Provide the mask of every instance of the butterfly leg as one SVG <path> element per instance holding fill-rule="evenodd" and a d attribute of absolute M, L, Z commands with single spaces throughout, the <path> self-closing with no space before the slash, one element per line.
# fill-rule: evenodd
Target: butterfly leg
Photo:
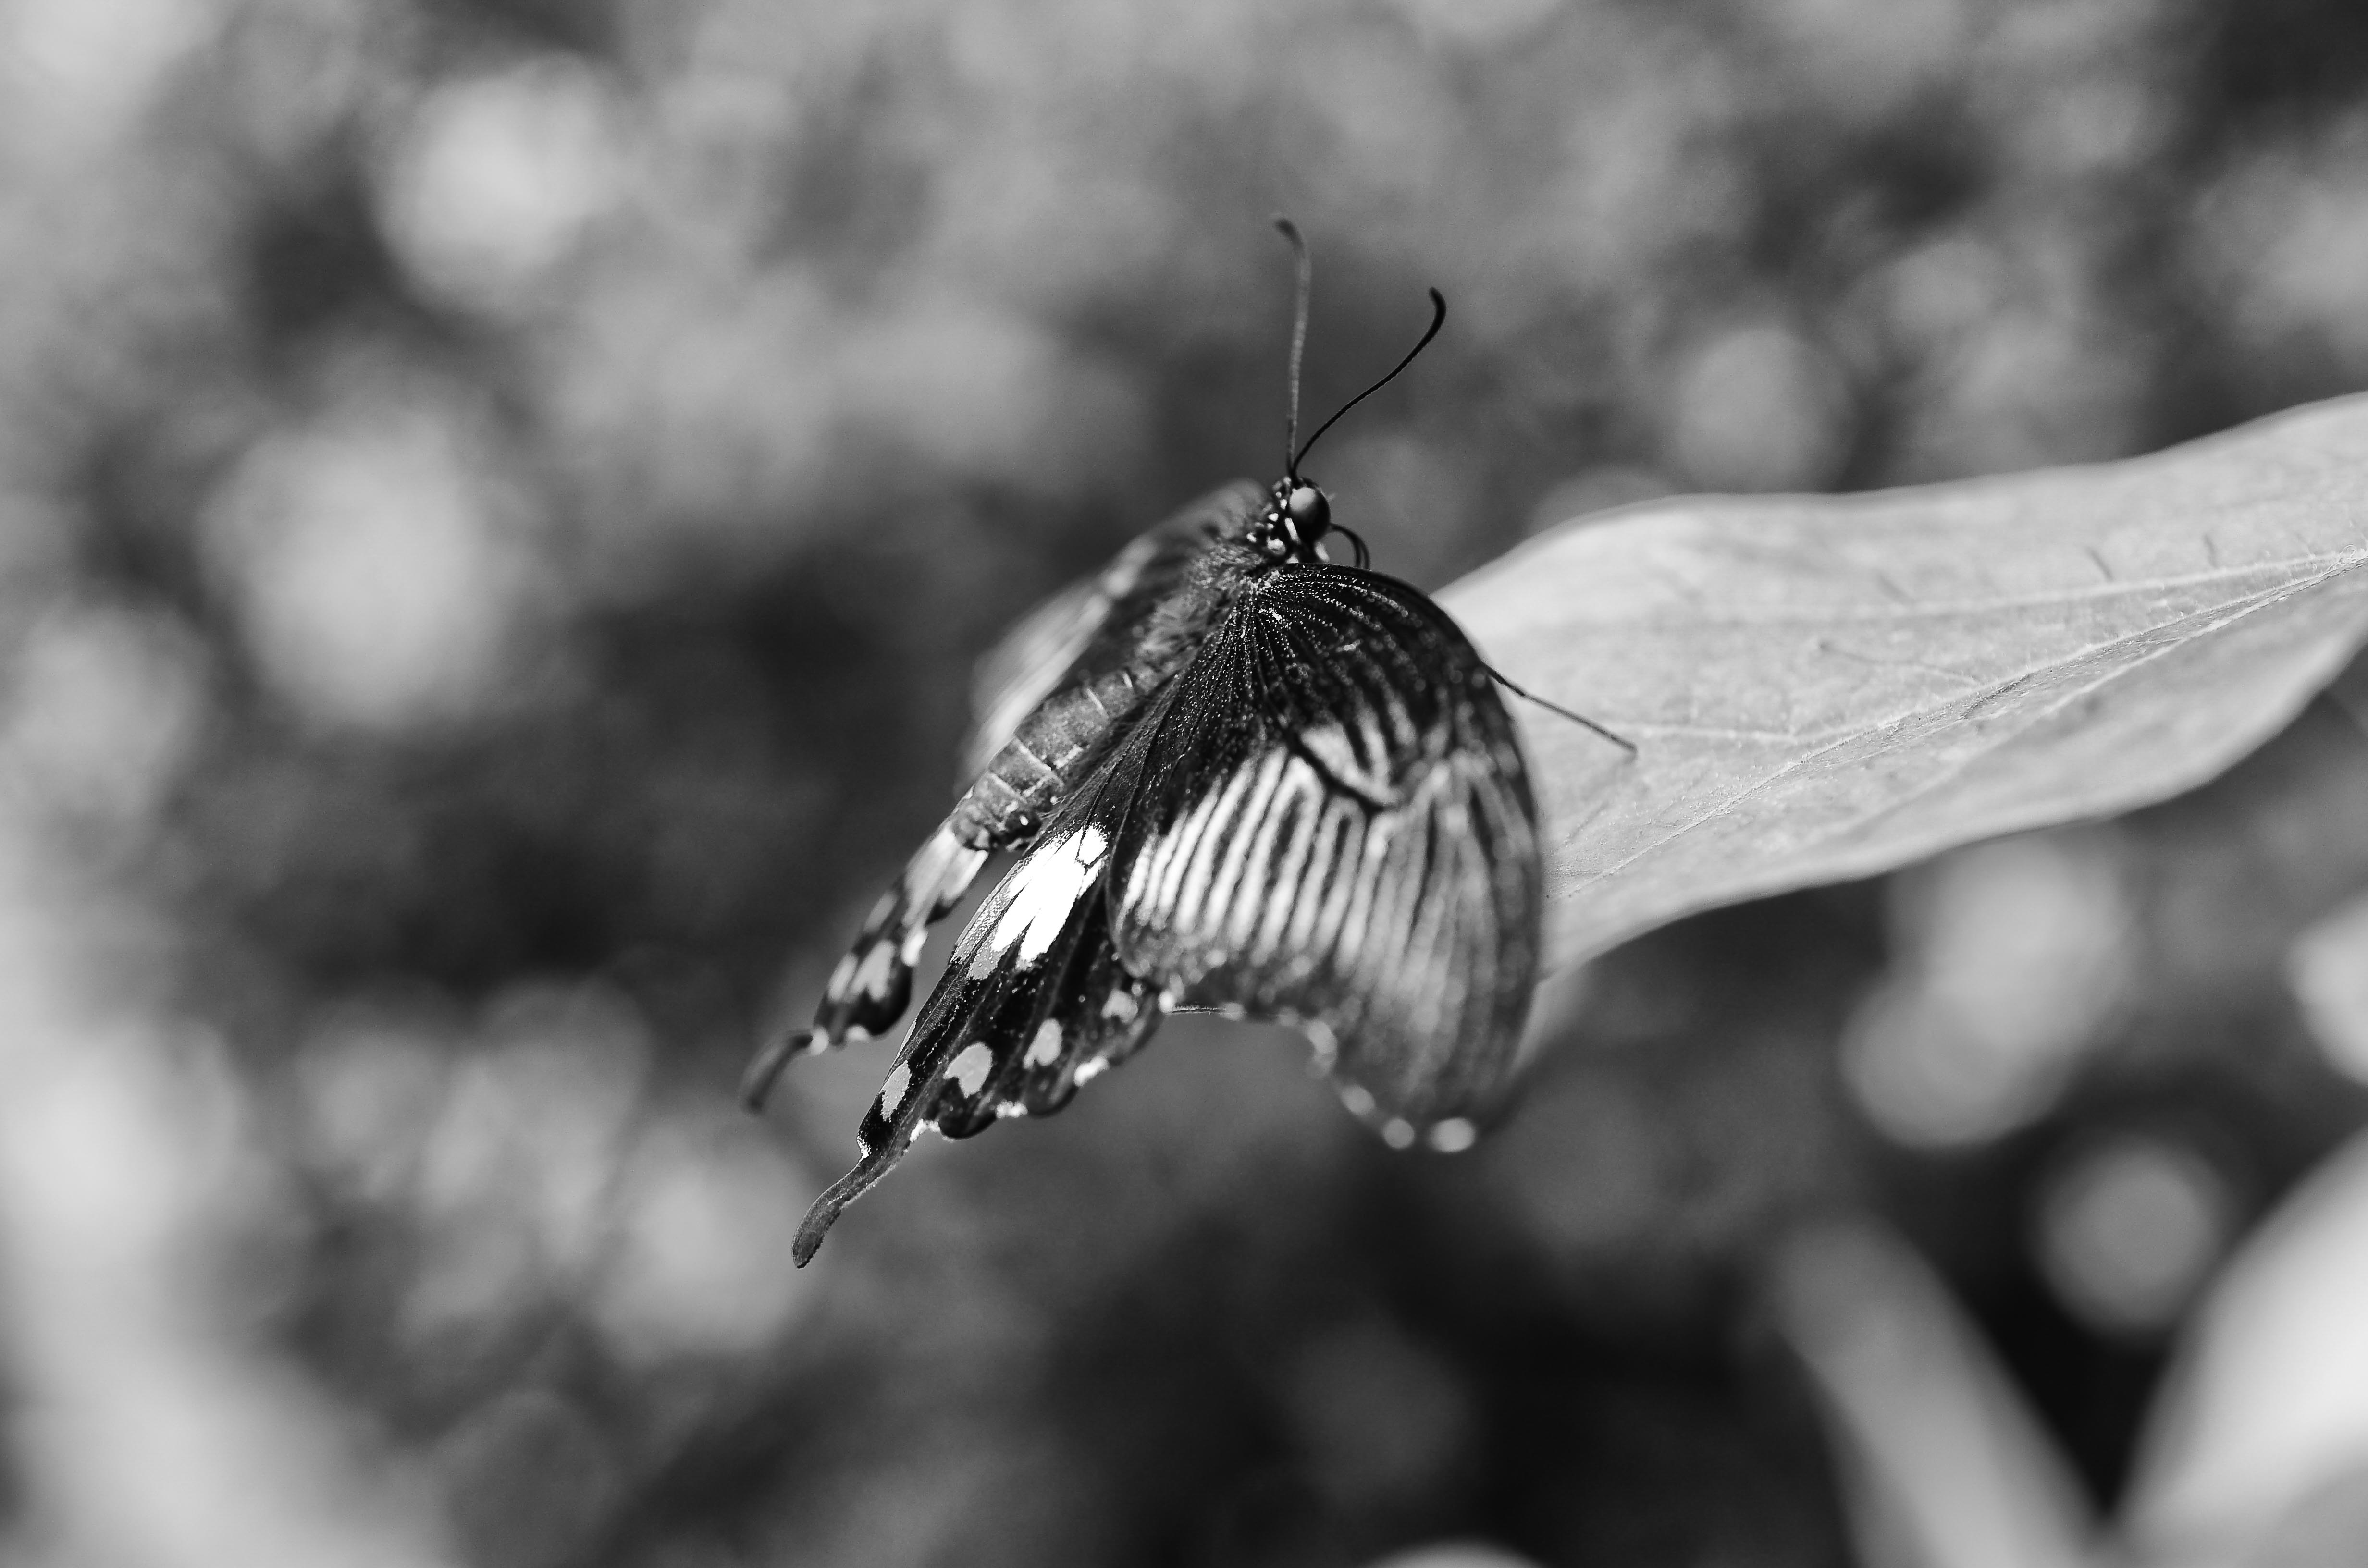
<path fill-rule="evenodd" d="M 1639 755 L 1638 748 L 1634 743 L 1600 723 L 1531 693 L 1490 666 L 1483 665 L 1483 668 L 1489 677 L 1518 696 L 1581 725 L 1625 751 L 1632 760 Z"/>

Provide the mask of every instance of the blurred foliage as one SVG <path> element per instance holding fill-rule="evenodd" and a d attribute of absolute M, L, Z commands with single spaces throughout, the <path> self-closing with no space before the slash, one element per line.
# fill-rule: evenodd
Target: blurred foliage
<path fill-rule="evenodd" d="M 2333 0 L 1402 1 L 1372 6 L 677 0 L 8 0 L 0 40 L 0 1271 L 10 1556 L 150 1563 L 1347 1563 L 1434 1536 L 1497 1540 L 1543 1562 L 1833 1562 L 1850 1551 L 1811 1402 L 1759 1294 L 1767 1250 L 1802 1216 L 1873 1210 L 1906 1228 L 1987 1330 L 2101 1498 L 2115 1493 L 2169 1335 L 2243 1227 L 2362 1119 L 2359 997 L 2310 959 L 2368 878 L 2366 708 L 2328 704 L 2223 784 L 2134 819 L 1689 922 L 1595 965 L 1508 1126 L 1468 1158 L 1390 1157 L 1344 1118 L 1281 1032 L 1178 1025 L 1059 1119 L 917 1156 L 798 1274 L 787 1239 L 882 1071 L 877 1051 L 800 1066 L 769 1127 L 731 1108 L 733 1075 L 759 1033 L 803 1006 L 887 871 L 944 808 L 972 659 L 1008 619 L 1183 499 L 1275 461 L 1290 289 L 1268 214 L 1294 213 L 1318 253 L 1307 403 L 1328 409 L 1409 340 L 1435 282 L 1455 312 L 1419 371 L 1358 413 L 1312 464 L 1385 569 L 1432 585 L 1565 515 L 1674 489 L 1854 488 L 2135 452 L 2368 380 L 2368 23 Z M 2012 985 L 2025 917 L 2068 934 L 2028 1025 L 1938 1062 L 1897 1024 Z"/>

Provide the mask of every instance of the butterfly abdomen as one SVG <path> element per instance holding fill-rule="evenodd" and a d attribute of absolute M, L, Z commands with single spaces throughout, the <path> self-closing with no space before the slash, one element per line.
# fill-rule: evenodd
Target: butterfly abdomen
<path fill-rule="evenodd" d="M 1194 658 L 1212 630 L 1246 586 L 1271 568 L 1248 551 L 1214 540 L 1147 620 L 1125 663 L 1085 676 L 1045 698 L 995 755 L 958 804 L 947 825 L 960 842 L 979 848 L 1019 847 L 1031 840 L 1048 815 L 1104 761 L 1162 688 Z"/>
<path fill-rule="evenodd" d="M 1141 709 L 1151 687 L 1145 676 L 1156 673 L 1121 668 L 1055 694 L 1045 700 L 995 756 L 955 808 L 948 825 L 961 842 L 982 848 L 1007 847 L 1031 838 L 1044 819 L 1103 758 Z"/>

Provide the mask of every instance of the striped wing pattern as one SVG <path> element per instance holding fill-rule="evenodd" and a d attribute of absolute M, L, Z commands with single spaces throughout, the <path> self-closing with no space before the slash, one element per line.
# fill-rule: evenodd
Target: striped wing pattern
<path fill-rule="evenodd" d="M 1466 1141 L 1469 1117 L 1508 1073 L 1534 984 L 1543 903 L 1533 807 L 1513 726 L 1478 655 L 1447 617 L 1413 589 L 1375 574 L 1316 565 L 1272 574 L 1245 599 L 1183 678 L 1144 744 L 1146 766 L 1121 843 L 1114 937 L 1122 962 L 1180 990 L 1183 1002 L 1300 1024 L 1316 1040 L 1352 1108 L 1379 1122 L 1392 1142 Z"/>
<path fill-rule="evenodd" d="M 840 1211 L 889 1170 L 925 1126 L 968 1137 L 1007 1116 L 1051 1114 L 1086 1081 L 1143 1045 L 1176 1001 L 1297 1023 L 1314 1036 L 1347 1101 L 1395 1143 L 1469 1142 L 1467 1120 L 1508 1073 L 1534 983 L 1543 900 L 1532 804 L 1514 730 L 1478 656 L 1446 616 L 1415 590 L 1374 573 L 1304 565 L 1258 578 L 1092 779 L 1066 801 L 969 923 L 860 1129 L 861 1161 L 814 1205 L 795 1244 L 801 1264 Z"/>

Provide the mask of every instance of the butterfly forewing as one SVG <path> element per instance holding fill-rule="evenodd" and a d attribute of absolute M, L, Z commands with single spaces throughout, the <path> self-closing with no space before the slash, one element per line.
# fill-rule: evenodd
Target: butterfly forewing
<path fill-rule="evenodd" d="M 928 928 L 960 902 L 992 850 L 1025 847 L 1079 783 L 1092 775 L 1140 713 L 1194 653 L 1242 572 L 1257 562 L 1232 541 L 1261 502 L 1258 487 L 1242 483 L 1215 492 L 1136 539 L 1098 575 L 1056 596 L 1028 617 L 982 661 L 974 695 L 976 725 L 963 750 L 970 789 L 879 901 L 829 980 L 810 1031 L 783 1040 L 751 1070 L 748 1093 L 758 1099 L 790 1054 L 882 1034 L 901 1019 L 909 1003 L 912 973 Z"/>
<path fill-rule="evenodd" d="M 1412 588 L 1374 574 L 1315 565 L 1270 574 L 1240 599 L 1130 748 L 1145 758 L 1111 874 L 1116 950 L 1129 968 L 1181 988 L 1183 1001 L 1301 1022 L 1330 1047 L 1351 1104 L 1411 1132 L 1478 1109 L 1508 1072 L 1534 981 L 1543 900 L 1531 801 L 1513 727 L 1478 655 L 1449 619 Z"/>

